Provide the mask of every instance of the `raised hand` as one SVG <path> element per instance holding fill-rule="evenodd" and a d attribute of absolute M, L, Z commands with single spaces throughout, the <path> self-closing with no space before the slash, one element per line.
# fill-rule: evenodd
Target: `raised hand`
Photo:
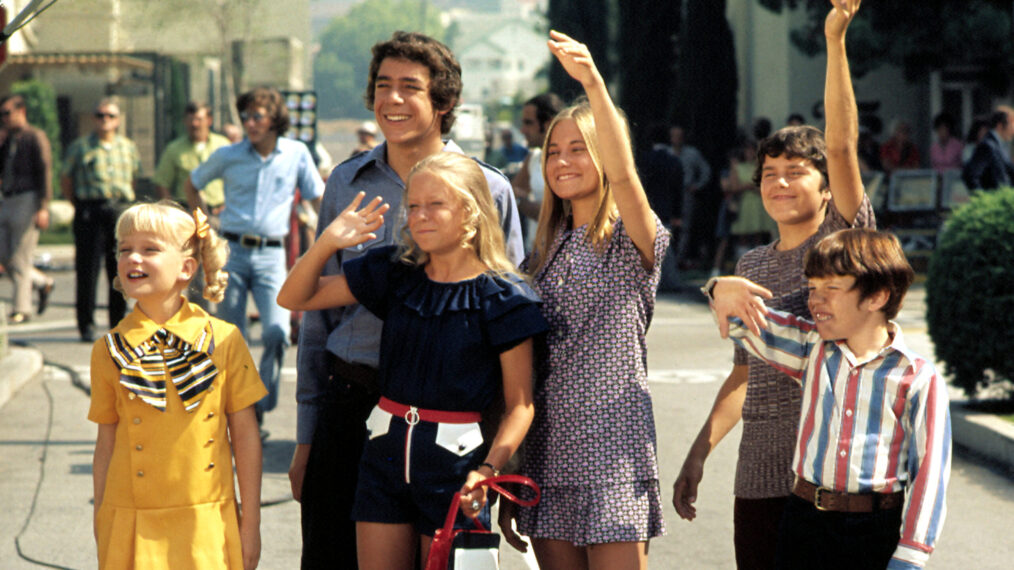
<path fill-rule="evenodd" d="M 372 200 L 364 207 L 359 207 L 365 196 L 364 192 L 359 192 L 350 204 L 331 222 L 318 239 L 323 241 L 336 250 L 346 249 L 376 238 L 375 232 L 383 223 L 383 214 L 390 208 L 389 204 L 382 203 L 382 198 L 377 197 Z"/>
<path fill-rule="evenodd" d="M 560 32 L 553 30 L 547 43 L 551 52 L 558 60 L 570 76 L 586 87 L 600 81 L 601 77 L 589 52 L 587 46 Z"/>
<path fill-rule="evenodd" d="M 855 16 L 861 3 L 861 0 L 830 0 L 832 7 L 825 21 L 825 36 L 829 39 L 836 39 L 843 38 L 846 30 L 849 24 Z"/>

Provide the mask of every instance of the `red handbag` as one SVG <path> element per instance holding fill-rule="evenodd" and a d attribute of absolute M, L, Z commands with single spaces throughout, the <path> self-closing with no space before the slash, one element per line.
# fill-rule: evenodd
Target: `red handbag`
<path fill-rule="evenodd" d="M 492 552 L 491 567 L 495 568 L 497 563 L 496 552 L 499 546 L 500 535 L 486 530 L 478 519 L 472 519 L 476 529 L 454 529 L 454 524 L 459 507 L 461 494 L 455 492 L 443 527 L 436 530 L 428 555 L 425 570 L 455 570 L 455 559 L 466 555 L 463 551 Z M 472 489 L 485 486 L 503 496 L 505 500 L 510 500 L 522 506 L 533 506 L 538 503 L 541 493 L 536 483 L 528 477 L 517 475 L 500 475 L 479 481 Z M 515 483 L 529 487 L 534 491 L 534 498 L 530 500 L 522 500 L 499 485 L 499 483 Z M 458 552 L 463 553 L 454 556 Z"/>

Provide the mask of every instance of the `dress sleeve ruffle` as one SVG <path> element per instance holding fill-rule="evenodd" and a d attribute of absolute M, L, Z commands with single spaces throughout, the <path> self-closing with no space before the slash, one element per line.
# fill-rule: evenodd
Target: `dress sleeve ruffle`
<path fill-rule="evenodd" d="M 384 246 L 372 250 L 361 256 L 343 263 L 342 269 L 350 289 L 357 302 L 379 318 L 385 319 L 389 308 L 392 281 L 397 275 L 402 266 L 408 268 L 392 259 L 397 246 Z"/>
<path fill-rule="evenodd" d="M 398 285 L 394 292 L 394 297 L 411 310 L 426 318 L 438 317 L 446 313 L 473 311 L 480 313 L 486 324 L 491 344 L 500 351 L 506 350 L 527 338 L 548 330 L 548 325 L 541 313 L 539 296 L 519 277 L 484 274 L 469 280 L 451 283 L 442 283 L 429 280 L 421 270 L 411 274 Z"/>

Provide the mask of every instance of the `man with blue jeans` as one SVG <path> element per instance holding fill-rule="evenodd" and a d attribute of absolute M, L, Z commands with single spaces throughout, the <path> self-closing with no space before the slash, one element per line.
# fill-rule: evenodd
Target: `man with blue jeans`
<path fill-rule="evenodd" d="M 222 179 L 224 184 L 225 206 L 220 216 L 220 234 L 230 241 L 230 255 L 225 270 L 230 276 L 224 299 L 218 308 L 218 317 L 236 325 L 247 338 L 247 295 L 252 292 L 261 319 L 263 351 L 259 368 L 261 378 L 268 390 L 268 395 L 256 404 L 258 422 L 263 423 L 263 414 L 276 406 L 282 359 L 290 337 L 289 312 L 276 304 L 276 297 L 287 274 L 284 241 L 289 232 L 289 221 L 296 188 L 317 210 L 323 190 L 323 183 L 306 146 L 300 142 L 282 137 L 290 124 L 284 98 L 274 89 L 258 88 L 238 96 L 237 102 L 246 136 L 244 140 L 218 150 L 204 163 L 194 170 L 184 186 L 191 207 L 208 208 L 198 191 L 213 180 Z"/>

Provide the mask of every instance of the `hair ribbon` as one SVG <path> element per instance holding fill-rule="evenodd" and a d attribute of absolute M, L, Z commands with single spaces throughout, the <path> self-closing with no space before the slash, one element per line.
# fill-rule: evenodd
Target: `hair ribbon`
<path fill-rule="evenodd" d="M 201 239 L 206 238 L 210 229 L 207 216 L 200 208 L 196 208 L 193 213 L 193 217 L 196 228 L 196 236 Z"/>

